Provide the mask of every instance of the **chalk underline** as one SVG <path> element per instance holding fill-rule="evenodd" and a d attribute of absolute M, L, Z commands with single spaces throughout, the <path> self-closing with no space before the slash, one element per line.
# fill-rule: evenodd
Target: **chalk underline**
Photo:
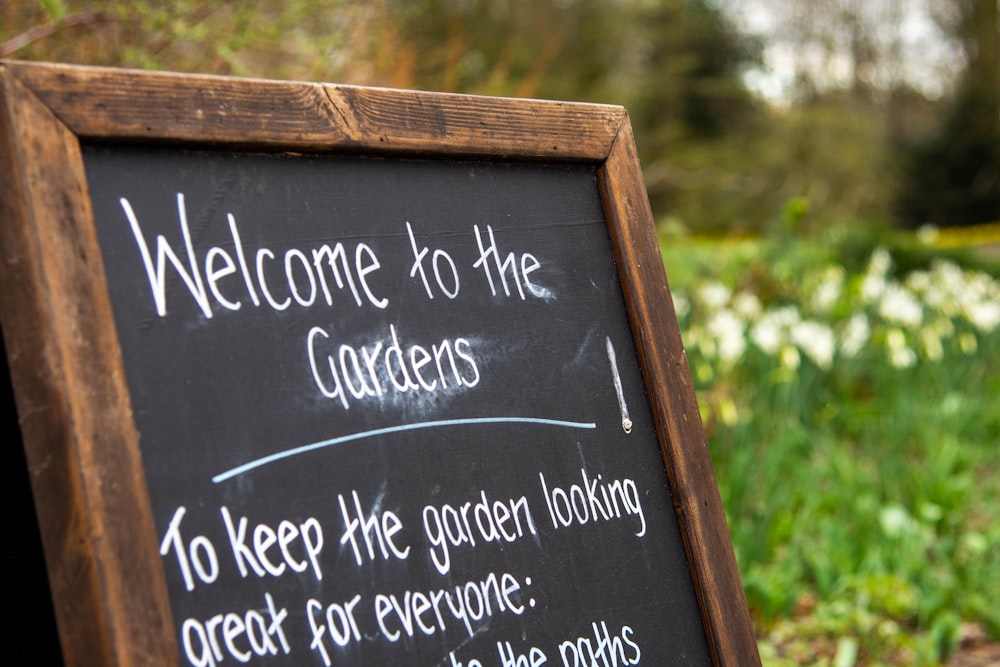
<path fill-rule="evenodd" d="M 212 482 L 217 484 L 252 470 L 277 461 L 320 449 L 351 441 L 406 431 L 449 426 L 457 426 L 492 423 L 526 423 L 582 429 L 596 429 L 596 422 L 579 422 L 527 417 L 485 417 L 479 418 L 440 420 L 414 423 L 382 428 L 350 434 L 292 448 L 253 460 L 212 477 Z"/>

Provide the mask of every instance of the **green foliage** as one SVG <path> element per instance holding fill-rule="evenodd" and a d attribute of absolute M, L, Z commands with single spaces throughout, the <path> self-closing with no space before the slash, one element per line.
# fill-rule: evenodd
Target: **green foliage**
<path fill-rule="evenodd" d="M 790 201 L 807 201 L 807 208 L 822 215 L 802 215 L 797 232 L 810 232 L 828 224 L 830 220 L 891 220 L 892 199 L 886 195 L 898 187 L 899 175 L 887 142 L 885 126 L 872 120 L 880 111 L 868 101 L 847 95 L 832 94 L 804 104 L 756 115 L 720 139 L 695 143 L 678 141 L 675 146 L 663 153 L 669 164 L 646 164 L 647 179 L 666 189 L 671 199 L 662 208 L 696 232 L 713 234 L 770 233 L 779 221 L 772 215 Z"/>
<path fill-rule="evenodd" d="M 742 82 L 741 72 L 757 58 L 757 43 L 738 34 L 715 5 L 703 0 L 624 1 L 567 0 L 373 0 L 369 2 L 302 0 L 175 0 L 47 0 L 43 5 L 21 0 L 0 7 L 4 19 L 0 40 L 9 50 L 4 57 L 291 79 L 318 80 L 494 95 L 614 103 L 629 107 L 642 157 L 649 167 L 650 196 L 658 210 L 668 210 L 668 202 L 680 193 L 678 213 L 691 225 L 706 217 L 688 217 L 701 200 L 720 200 L 701 188 L 685 199 L 689 187 L 674 175 L 701 170 L 715 150 L 738 155 L 740 138 L 732 139 L 733 132 L 758 115 L 758 109 Z M 703 150 L 694 141 L 709 142 Z"/>
<path fill-rule="evenodd" d="M 866 246 L 865 259 L 840 261 L 842 248 L 856 254 L 865 241 L 832 229 L 813 239 L 788 234 L 735 244 L 664 245 L 668 274 L 672 276 L 678 312 L 747 596 L 762 637 L 762 649 L 770 664 L 938 664 L 956 647 L 961 621 L 976 623 L 1000 636 L 1000 617 L 995 602 L 1000 592 L 1000 491 L 996 483 L 1000 422 L 1000 365 L 994 351 L 1000 348 L 1000 282 L 997 277 L 940 256 L 916 256 L 912 242 Z M 808 213 L 801 201 L 791 201 L 780 218 L 783 230 L 796 230 Z M 913 260 L 904 269 L 893 260 L 908 250 Z M 901 237 L 882 235 L 882 244 Z M 675 260 L 688 265 L 676 273 Z"/>
<path fill-rule="evenodd" d="M 904 86 L 880 88 L 858 78 L 867 66 L 891 69 L 891 64 L 855 61 L 853 86 L 798 86 L 794 105 L 772 107 L 748 93 L 743 74 L 762 65 L 762 40 L 740 33 L 723 10 L 731 5 L 709 0 L 415 0 L 12 0 L 0 4 L 0 57 L 290 79 L 315 80 L 497 95 L 616 103 L 629 108 L 654 211 L 702 233 L 764 232 L 782 203 L 800 196 L 829 218 L 954 224 L 1000 219 L 1000 144 L 997 109 L 1000 88 L 995 3 L 991 0 L 964 0 L 954 5 L 948 27 L 968 62 L 957 95 L 935 102 Z M 877 30 L 863 22 L 881 14 L 839 4 L 810 7 L 792 5 L 802 15 L 831 25 L 787 24 L 809 34 L 775 35 L 779 40 L 816 46 L 832 59 L 837 41 L 849 33 L 859 49 L 852 57 L 872 57 Z"/>
<path fill-rule="evenodd" d="M 41 5 L 46 14 L 51 20 L 56 21 L 62 20 L 68 11 L 61 0 L 42 0 Z"/>
<path fill-rule="evenodd" d="M 909 88 L 811 89 L 786 106 L 770 106 L 747 93 L 741 74 L 760 63 L 762 44 L 736 31 L 713 0 L 252 0 L 10 0 L 0 3 L 0 57 L 614 103 L 629 108 L 660 233 L 748 599 L 761 633 L 766 664 L 934 664 L 955 647 L 960 622 L 975 622 L 1000 637 L 1000 488 L 996 483 L 1000 439 L 997 262 L 933 248 L 890 230 L 893 220 L 955 222 L 1000 219 L 996 5 L 989 0 L 942 3 L 956 20 L 950 29 L 967 56 L 959 93 L 936 102 Z M 727 241 L 705 241 L 706 231 Z"/>
<path fill-rule="evenodd" d="M 85 64 L 122 66 L 216 74 L 228 74 L 264 77 L 322 79 L 329 73 L 332 53 L 361 47 L 349 44 L 349 27 L 360 11 L 339 0 L 316 2 L 269 0 L 246 2 L 231 0 L 97 0 L 48 0 L 39 3 L 16 0 L 0 7 L 3 19 L 0 41 L 11 49 L 2 56 Z"/>

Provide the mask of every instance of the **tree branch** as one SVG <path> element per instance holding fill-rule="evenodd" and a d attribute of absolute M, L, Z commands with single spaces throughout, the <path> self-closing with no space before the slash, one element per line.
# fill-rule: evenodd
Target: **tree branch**
<path fill-rule="evenodd" d="M 100 12 L 90 11 L 85 11 L 66 16 L 62 19 L 45 23 L 34 27 L 5 41 L 0 44 L 0 58 L 5 58 L 34 43 L 48 38 L 63 30 L 84 26 L 90 26 L 102 23 L 108 19 Z"/>

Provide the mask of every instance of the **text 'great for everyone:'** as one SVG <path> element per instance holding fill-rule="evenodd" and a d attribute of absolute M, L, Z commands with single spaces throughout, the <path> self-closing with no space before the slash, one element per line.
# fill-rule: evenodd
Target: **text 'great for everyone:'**
<path fill-rule="evenodd" d="M 308 650 L 317 652 L 328 666 L 335 648 L 374 639 L 394 643 L 456 630 L 470 638 L 494 617 L 506 614 L 520 616 L 535 608 L 536 598 L 530 593 L 538 583 L 531 577 L 498 570 L 456 585 L 450 575 L 455 553 L 470 555 L 485 548 L 494 552 L 526 539 L 539 546 L 544 533 L 627 521 L 627 532 L 615 531 L 616 539 L 644 538 L 648 526 L 635 482 L 628 478 L 610 480 L 581 468 L 576 479 L 556 480 L 540 472 L 533 497 L 495 498 L 485 490 L 460 503 L 426 504 L 420 511 L 420 546 L 410 540 L 411 533 L 398 512 L 373 508 L 384 504 L 384 497 L 364 502 L 357 489 L 336 496 L 340 525 L 332 542 L 327 541 L 328 532 L 316 517 L 279 521 L 276 526 L 235 515 L 224 505 L 217 511 L 227 539 L 221 548 L 206 535 L 188 535 L 183 524 L 189 509 L 178 506 L 161 540 L 160 554 L 179 573 L 187 592 L 217 583 L 225 570 L 241 579 L 274 579 L 286 576 L 299 576 L 324 581 L 327 548 L 331 543 L 337 553 L 345 547 L 355 567 L 422 557 L 439 575 L 448 577 L 449 584 L 442 588 L 352 592 L 335 601 L 310 598 L 298 606 L 312 637 Z M 191 665 L 215 665 L 229 658 L 245 663 L 254 655 L 290 654 L 293 649 L 283 628 L 291 612 L 268 592 L 261 608 L 221 612 L 206 618 L 186 618 L 180 630 L 183 650 Z M 603 621 L 594 623 L 596 641 L 578 637 L 559 647 L 565 665 L 591 665 L 585 651 L 614 651 L 623 646 L 621 665 L 636 664 L 641 652 L 628 625 L 613 639 Z M 502 664 L 518 664 L 512 647 L 497 645 Z M 522 657 L 534 666 L 545 651 L 533 646 Z M 473 658 L 468 664 L 487 664 Z"/>

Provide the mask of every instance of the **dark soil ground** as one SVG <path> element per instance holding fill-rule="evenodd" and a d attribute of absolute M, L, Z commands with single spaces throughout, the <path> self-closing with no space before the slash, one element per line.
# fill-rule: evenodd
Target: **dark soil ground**
<path fill-rule="evenodd" d="M 963 630 L 961 643 L 958 649 L 947 663 L 945 667 L 1000 667 L 1000 643 L 991 640 L 983 630 L 977 626 L 965 626 Z"/>

